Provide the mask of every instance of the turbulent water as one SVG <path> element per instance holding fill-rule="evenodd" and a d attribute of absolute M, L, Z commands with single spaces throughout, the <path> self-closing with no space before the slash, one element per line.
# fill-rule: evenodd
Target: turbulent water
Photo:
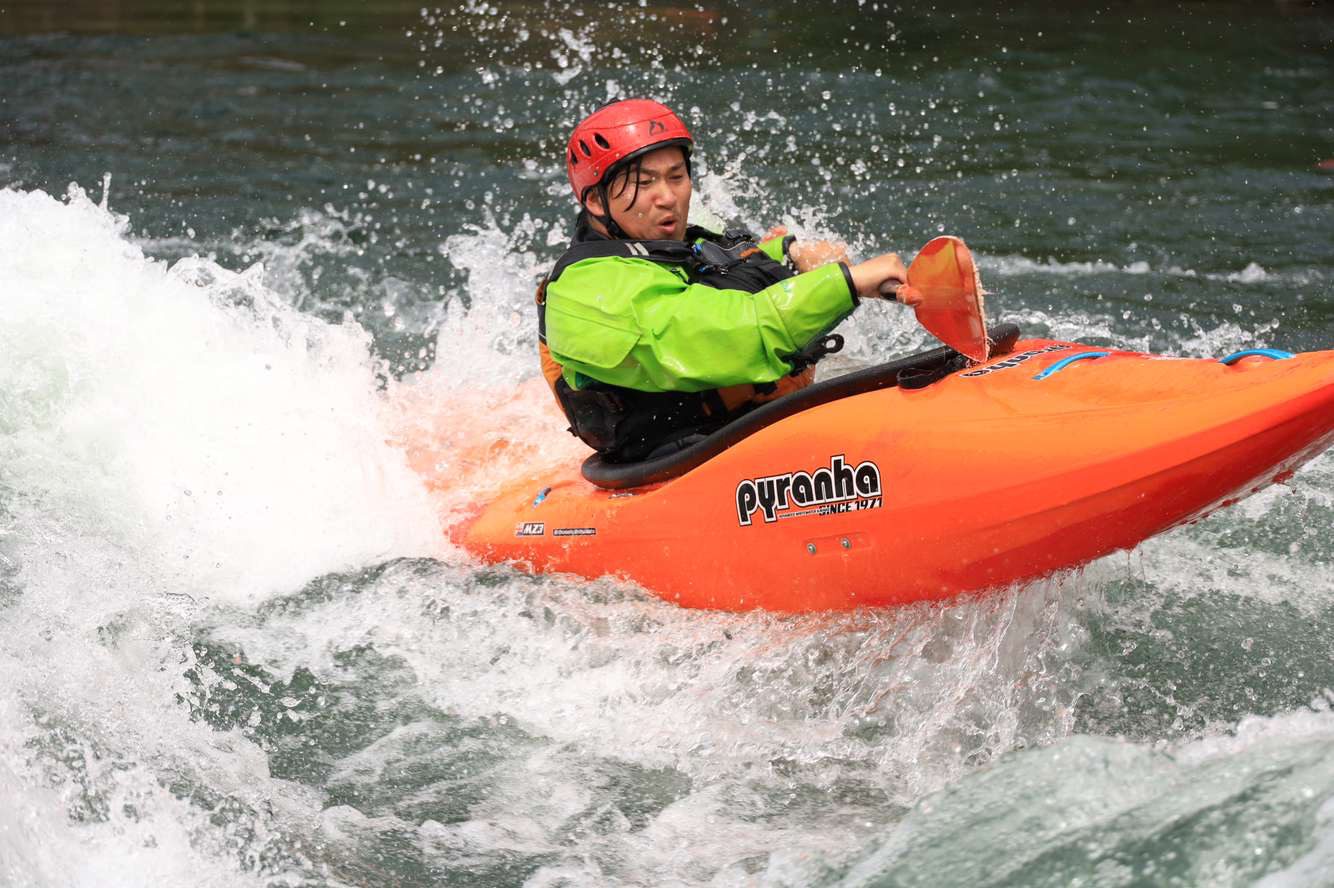
<path fill-rule="evenodd" d="M 684 611 L 619 582 L 540 578 L 479 564 L 444 542 L 442 528 L 507 472 L 580 452 L 535 381 L 532 287 L 566 240 L 572 215 L 560 160 L 562 137 L 579 116 L 610 98 L 651 93 L 676 105 L 699 138 L 696 218 L 847 238 L 855 253 L 914 248 L 942 230 L 964 236 L 979 255 L 992 315 L 1033 333 L 1203 357 L 1254 345 L 1303 350 L 1334 346 L 1334 136 L 1334 21 L 1327 6 L 1193 3 L 1170 11 L 1133 3 L 978 14 L 968 4 L 611 4 L 604 12 L 485 0 L 440 9 L 383 3 L 72 3 L 67 10 L 32 0 L 0 8 L 0 885 L 932 885 L 1334 885 L 1334 456 L 1321 456 L 1285 485 L 1073 574 L 944 605 L 800 618 Z M 848 323 L 842 368 L 927 346 L 928 338 L 894 306 L 864 305 Z M 457 455 L 490 434 L 489 477 Z"/>

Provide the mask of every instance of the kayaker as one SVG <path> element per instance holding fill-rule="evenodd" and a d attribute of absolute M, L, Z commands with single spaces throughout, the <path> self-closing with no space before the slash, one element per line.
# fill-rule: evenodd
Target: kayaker
<path fill-rule="evenodd" d="M 630 461 L 682 446 L 762 403 L 810 383 L 826 334 L 854 310 L 859 300 L 889 293 L 911 305 L 921 297 L 904 283 L 907 270 L 893 252 L 851 265 L 843 247 L 824 241 L 800 243 L 778 228 L 757 243 L 749 232 L 730 230 L 721 234 L 688 224 L 693 139 L 682 121 L 666 106 L 646 98 L 614 102 L 591 114 L 574 129 L 565 158 L 571 187 L 581 207 L 572 242 L 538 290 L 540 350 L 544 374 L 574 433 L 610 461 Z"/>

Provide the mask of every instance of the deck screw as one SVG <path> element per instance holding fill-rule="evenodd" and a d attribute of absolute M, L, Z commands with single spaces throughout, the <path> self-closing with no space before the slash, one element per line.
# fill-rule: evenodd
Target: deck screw
<path fill-rule="evenodd" d="M 808 543 L 806 546 L 808 553 L 813 555 L 816 554 L 817 548 L 814 543 Z"/>
<path fill-rule="evenodd" d="M 850 549 L 851 545 L 850 540 L 846 537 L 840 539 L 841 546 L 845 549 Z"/>

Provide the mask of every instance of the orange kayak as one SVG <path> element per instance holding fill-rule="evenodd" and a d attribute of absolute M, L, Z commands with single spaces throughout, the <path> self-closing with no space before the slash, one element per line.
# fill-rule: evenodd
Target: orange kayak
<path fill-rule="evenodd" d="M 755 422 L 732 439 L 709 443 L 694 468 L 600 466 L 596 459 L 518 481 L 450 532 L 455 541 L 486 562 L 509 562 L 527 571 L 622 577 L 685 607 L 791 612 L 896 605 L 999 587 L 1079 565 L 1201 516 L 1278 480 L 1334 443 L 1334 350 L 1294 355 L 1262 349 L 1218 360 L 1172 358 L 1038 339 L 1017 341 L 988 361 L 912 388 L 883 381 L 825 394 L 831 400 Z"/>

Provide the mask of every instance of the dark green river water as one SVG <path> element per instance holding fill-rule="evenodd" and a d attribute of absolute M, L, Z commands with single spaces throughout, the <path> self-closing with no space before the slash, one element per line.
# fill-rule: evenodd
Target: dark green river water
<path fill-rule="evenodd" d="M 1073 574 L 942 606 L 796 618 L 683 611 L 616 581 L 537 578 L 479 564 L 441 541 L 441 524 L 485 489 L 430 490 L 399 443 L 439 440 L 438 474 L 483 427 L 569 450 L 548 398 L 535 390 L 533 285 L 563 249 L 573 214 L 560 153 L 572 124 L 608 99 L 648 94 L 675 106 L 698 139 L 695 218 L 846 238 L 855 254 L 913 250 L 940 232 L 962 235 L 978 255 L 991 317 L 1040 335 L 1196 357 L 1260 345 L 1296 351 L 1334 347 L 1334 8 L 1322 3 L 832 4 L 472 2 L 435 8 L 397 1 L 0 2 L 0 886 L 131 885 L 1334 885 L 1334 461 L 1326 453 L 1285 485 Z M 869 304 L 848 321 L 842 367 L 864 365 L 932 344 L 905 312 Z M 494 455 L 497 478 L 522 469 L 522 447 Z"/>

